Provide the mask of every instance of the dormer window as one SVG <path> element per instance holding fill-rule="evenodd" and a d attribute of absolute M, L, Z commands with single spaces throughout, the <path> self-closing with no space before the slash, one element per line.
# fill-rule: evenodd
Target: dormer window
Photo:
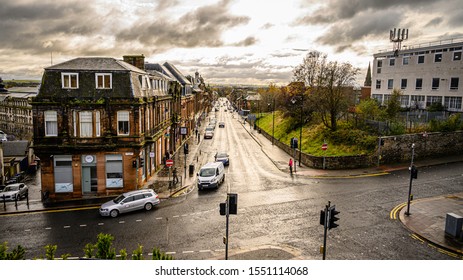
<path fill-rule="evenodd" d="M 65 89 L 75 89 L 79 88 L 78 73 L 61 73 L 62 81 L 62 88 Z"/>
<path fill-rule="evenodd" d="M 110 73 L 97 73 L 95 74 L 96 84 L 96 88 L 99 89 L 111 89 L 112 87 L 112 74 Z"/>

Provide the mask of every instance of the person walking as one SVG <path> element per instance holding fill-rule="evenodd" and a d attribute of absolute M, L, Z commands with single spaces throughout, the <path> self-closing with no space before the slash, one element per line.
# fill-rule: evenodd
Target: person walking
<path fill-rule="evenodd" d="M 289 163 L 290 174 L 292 175 L 292 172 L 293 162 L 292 158 L 290 158 Z"/>

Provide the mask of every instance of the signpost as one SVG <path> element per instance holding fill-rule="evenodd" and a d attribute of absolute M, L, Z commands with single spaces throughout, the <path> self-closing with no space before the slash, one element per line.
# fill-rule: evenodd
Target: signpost
<path fill-rule="evenodd" d="M 167 159 L 166 162 L 166 166 L 168 167 L 172 167 L 174 163 L 173 159 Z"/>
<path fill-rule="evenodd" d="M 325 142 L 324 142 L 321 147 L 322 150 L 325 151 L 327 150 L 328 146 L 329 145 Z M 323 159 L 323 169 L 325 169 L 326 163 L 325 158 L 325 154 L 324 152 Z"/>

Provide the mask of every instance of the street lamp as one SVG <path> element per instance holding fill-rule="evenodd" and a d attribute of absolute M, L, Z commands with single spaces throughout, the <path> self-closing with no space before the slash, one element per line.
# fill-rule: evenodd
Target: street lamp
<path fill-rule="evenodd" d="M 275 117 L 274 119 L 275 107 L 275 98 L 273 98 L 273 102 L 272 115 L 272 145 L 274 145 L 274 125 Z M 268 103 L 269 108 L 271 104 L 272 103 Z"/>
<path fill-rule="evenodd" d="M 302 92 L 301 97 L 301 101 L 300 118 L 300 129 L 299 146 L 299 166 L 301 167 L 302 146 L 302 136 L 303 118 L 303 108 L 304 96 Z M 291 100 L 292 103 L 295 104 L 297 100 L 296 99 L 294 96 Z"/>

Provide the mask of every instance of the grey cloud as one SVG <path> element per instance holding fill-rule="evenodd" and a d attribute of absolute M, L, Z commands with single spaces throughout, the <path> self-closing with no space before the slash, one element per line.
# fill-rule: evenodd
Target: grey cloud
<path fill-rule="evenodd" d="M 156 9 L 159 11 L 163 11 L 169 8 L 174 7 L 177 5 L 178 5 L 179 1 L 175 0 L 158 0 L 157 3 Z"/>
<path fill-rule="evenodd" d="M 131 41 L 137 41 L 147 46 L 152 45 L 157 48 L 182 47 L 188 48 L 201 46 L 216 47 L 225 45 L 221 39 L 221 35 L 223 31 L 229 28 L 247 23 L 250 19 L 247 17 L 230 15 L 227 6 L 229 1 L 224 0 L 216 4 L 201 7 L 184 15 L 179 19 L 174 21 L 165 17 L 159 18 L 153 18 L 152 20 L 139 23 L 120 32 L 116 36 L 117 40 L 122 42 Z"/>
<path fill-rule="evenodd" d="M 444 19 L 442 18 L 444 17 L 437 17 L 433 19 L 426 24 L 425 27 L 431 27 L 436 26 L 442 23 Z"/>
<path fill-rule="evenodd" d="M 231 45 L 235 46 L 250 46 L 256 44 L 258 40 L 254 37 L 248 37 L 242 41 L 238 42 L 234 44 Z"/>

